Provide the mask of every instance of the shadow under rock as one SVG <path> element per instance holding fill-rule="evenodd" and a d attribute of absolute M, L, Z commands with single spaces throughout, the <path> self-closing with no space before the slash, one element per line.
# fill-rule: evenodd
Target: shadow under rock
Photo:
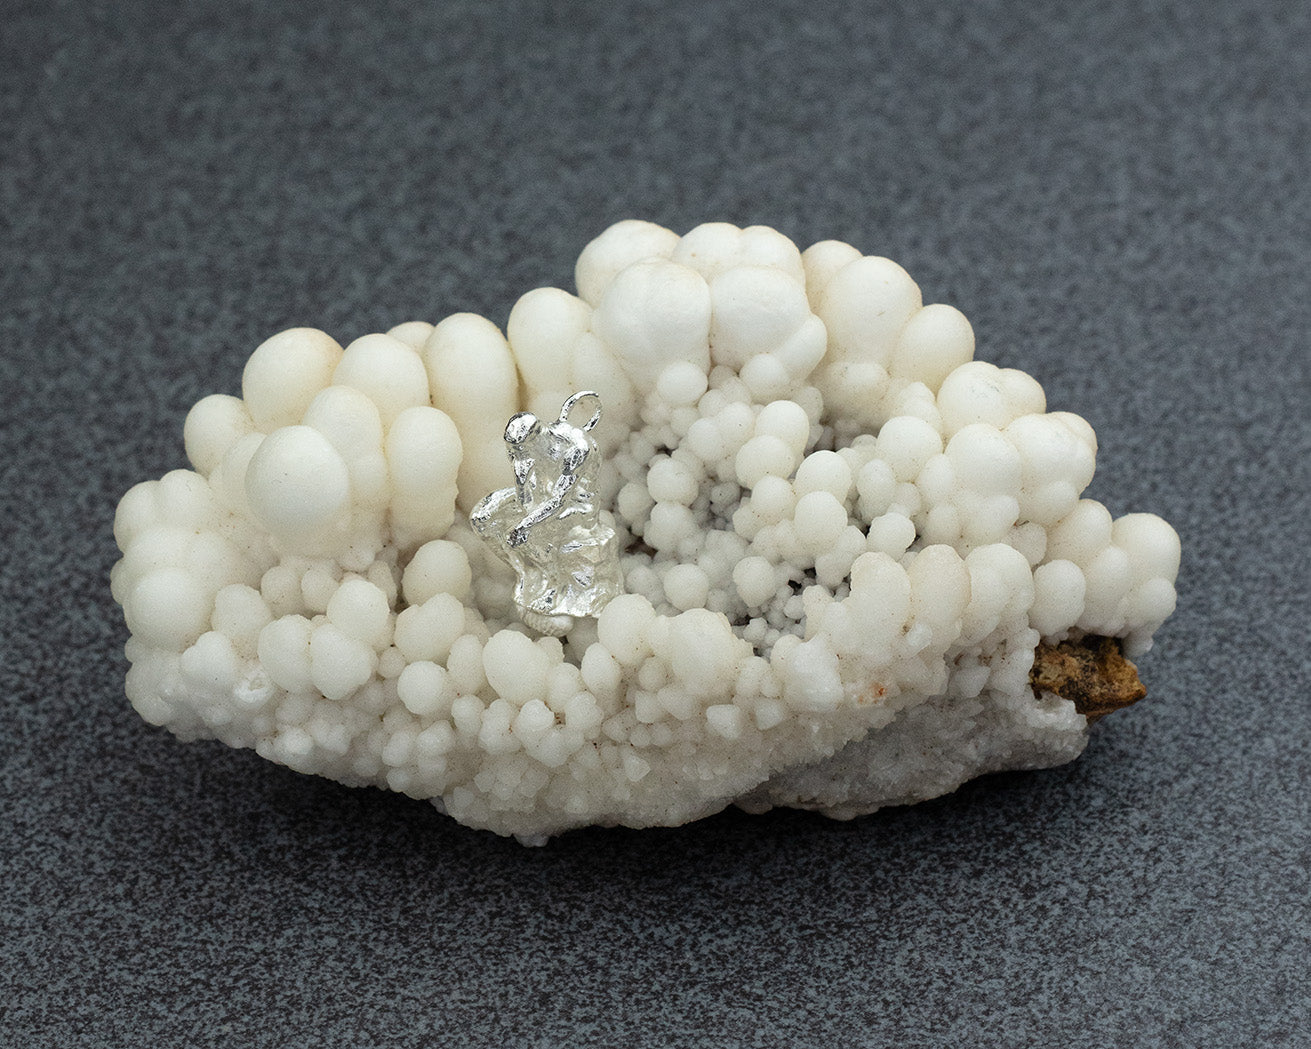
<path fill-rule="evenodd" d="M 523 902 L 548 898 L 586 907 L 612 900 L 656 903 L 700 889 L 719 899 L 749 898 L 759 905 L 802 888 L 808 894 L 843 893 L 852 881 L 865 881 L 875 895 L 880 883 L 906 879 L 938 881 L 943 889 L 986 868 L 1031 861 L 1034 850 L 1047 850 L 1049 861 L 1075 850 L 1100 820 L 1116 820 L 1115 801 L 1098 792 L 1104 774 L 1091 753 L 1071 766 L 1037 772 L 995 774 L 966 784 L 952 795 L 843 822 L 786 808 L 752 816 L 733 808 L 678 828 L 588 828 L 568 832 L 539 849 L 458 825 L 426 803 L 373 788 L 354 789 L 270 765 L 250 752 L 230 752 L 211 742 L 191 751 L 192 785 L 175 782 L 179 769 L 143 769 L 139 777 L 156 782 L 136 785 L 162 802 L 153 815 L 169 829 L 138 843 L 155 859 L 200 879 L 238 870 L 244 883 L 301 883 L 309 893 L 348 894 L 366 884 L 391 896 L 484 902 L 512 888 Z"/>

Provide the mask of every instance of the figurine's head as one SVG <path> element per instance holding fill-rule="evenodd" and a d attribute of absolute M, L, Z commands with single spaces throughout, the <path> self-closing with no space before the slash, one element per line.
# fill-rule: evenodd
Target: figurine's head
<path fill-rule="evenodd" d="M 539 423 L 537 417 L 531 413 L 521 412 L 512 416 L 507 423 L 504 433 L 504 441 L 513 447 L 521 445 L 538 427 Z"/>

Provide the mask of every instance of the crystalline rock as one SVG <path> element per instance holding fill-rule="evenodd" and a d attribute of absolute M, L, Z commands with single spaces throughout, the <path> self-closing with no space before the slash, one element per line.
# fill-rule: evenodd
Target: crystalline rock
<path fill-rule="evenodd" d="M 1113 643 L 1112 658 L 1143 653 L 1174 606 L 1180 542 L 1171 526 L 1150 513 L 1113 517 L 1101 503 L 1080 497 L 1094 474 L 1096 435 L 1078 414 L 1048 411 L 1043 390 L 1028 374 L 975 360 L 972 326 L 953 306 L 923 304 L 920 289 L 898 264 L 831 240 L 802 251 L 777 231 L 712 223 L 681 236 L 648 222 L 622 221 L 590 242 L 576 264 L 577 296 L 550 287 L 529 292 L 512 308 L 505 333 L 476 314 L 406 324 L 341 345 L 317 329 L 290 329 L 259 345 L 244 368 L 241 397 L 209 395 L 190 410 L 183 435 L 191 466 L 130 489 L 117 507 L 112 588 L 129 626 L 127 695 L 142 718 L 185 739 L 213 737 L 299 771 L 424 798 L 460 822 L 535 843 L 579 825 L 679 825 L 735 803 L 751 811 L 793 805 L 844 818 L 940 795 L 987 771 L 1055 766 L 1082 752 L 1089 719 L 1035 667 L 1035 655 Z M 470 528 L 469 512 L 485 495 L 514 483 L 503 437 L 507 418 L 524 409 L 552 419 L 567 396 L 585 388 L 603 399 L 595 493 L 616 528 L 624 593 L 559 637 L 538 636 L 515 614 L 515 572 Z"/>

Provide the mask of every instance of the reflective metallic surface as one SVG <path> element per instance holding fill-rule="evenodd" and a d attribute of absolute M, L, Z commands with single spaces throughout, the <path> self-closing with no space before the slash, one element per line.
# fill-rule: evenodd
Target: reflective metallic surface
<path fill-rule="evenodd" d="M 471 525 L 519 575 L 514 596 L 525 624 L 542 633 L 561 634 L 572 626 L 574 616 L 595 616 L 608 601 L 623 591 L 616 536 L 612 521 L 595 503 L 594 482 L 600 463 L 596 444 L 589 432 L 601 418 L 600 396 L 584 390 L 566 400 L 557 419 L 546 424 L 530 413 L 516 413 L 507 423 L 504 436 L 515 477 L 515 486 L 490 493 L 472 510 Z M 588 421 L 579 427 L 569 421 L 570 412 L 580 404 L 594 408 Z"/>

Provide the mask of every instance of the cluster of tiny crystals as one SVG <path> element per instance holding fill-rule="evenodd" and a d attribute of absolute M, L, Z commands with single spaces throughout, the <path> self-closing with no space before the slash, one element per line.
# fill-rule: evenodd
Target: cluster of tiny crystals
<path fill-rule="evenodd" d="M 1142 652 L 1174 606 L 1180 544 L 1170 525 L 1148 513 L 1118 517 L 1082 494 L 1093 475 L 1097 438 L 1079 415 L 1047 409 L 1044 391 L 1030 375 L 974 360 L 974 331 L 955 308 L 928 304 L 901 266 L 830 240 L 804 251 L 770 228 L 706 224 L 681 237 L 653 224 L 627 220 L 607 229 L 579 257 L 576 295 L 545 287 L 522 297 L 504 331 L 471 313 L 407 324 L 342 346 L 324 332 L 294 328 L 263 343 L 245 366 L 241 397 L 210 395 L 192 409 L 183 434 L 192 467 L 133 487 L 118 506 L 113 590 L 130 627 L 128 696 L 143 717 L 185 738 L 214 737 L 295 769 L 426 798 L 461 822 L 538 843 L 575 825 L 679 825 L 735 802 L 751 810 L 793 804 L 844 817 L 938 795 L 987 770 L 1048 766 L 1075 758 L 1086 742 L 1086 720 L 1066 701 L 1028 686 L 1036 644 L 1088 634 L 1119 636 L 1130 654 Z M 469 527 L 468 514 L 483 496 L 512 482 L 501 431 L 517 410 L 551 417 L 577 388 L 601 395 L 599 500 L 618 532 L 625 592 L 560 638 L 538 636 L 518 621 L 514 574 Z"/>

